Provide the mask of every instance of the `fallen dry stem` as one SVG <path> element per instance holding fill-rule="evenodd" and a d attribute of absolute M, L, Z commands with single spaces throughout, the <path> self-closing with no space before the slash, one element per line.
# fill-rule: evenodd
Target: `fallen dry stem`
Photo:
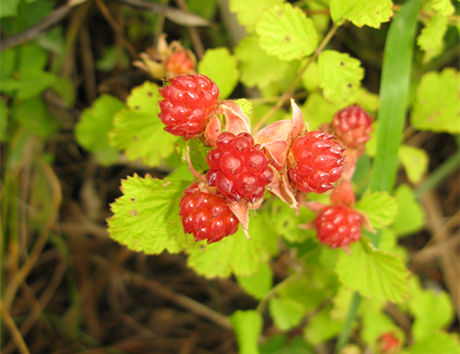
<path fill-rule="evenodd" d="M 159 282 L 152 279 L 148 279 L 123 268 L 119 267 L 118 270 L 129 277 L 132 282 L 151 291 L 156 295 L 163 297 L 190 311 L 210 320 L 213 322 L 226 329 L 231 329 L 232 327 L 230 322 L 225 316 L 210 308 L 186 296 L 176 293 Z M 106 265 L 107 261 L 101 257 L 97 256 L 94 256 L 94 261 L 99 264 Z"/>

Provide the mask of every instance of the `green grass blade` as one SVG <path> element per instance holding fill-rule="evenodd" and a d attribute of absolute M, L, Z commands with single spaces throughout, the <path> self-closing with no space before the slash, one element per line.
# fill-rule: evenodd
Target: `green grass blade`
<path fill-rule="evenodd" d="M 371 191 L 391 191 L 394 185 L 398 166 L 398 151 L 404 125 L 411 70 L 414 41 L 416 30 L 417 17 L 421 4 L 421 0 L 411 0 L 406 2 L 392 21 L 387 37 L 384 54 L 380 91 L 380 106 L 378 114 L 379 122 L 377 152 L 374 162 L 371 186 Z"/>
<path fill-rule="evenodd" d="M 421 5 L 421 0 L 408 0 L 392 21 L 387 36 L 384 54 L 380 91 L 380 106 L 378 114 L 379 121 L 377 150 L 373 166 L 373 172 L 371 180 L 371 191 L 386 191 L 390 192 L 393 188 L 395 181 L 398 164 L 398 152 L 404 124 L 409 87 L 414 43 L 418 13 Z M 345 324 L 339 336 L 334 353 L 339 353 L 348 341 L 351 330 L 356 318 L 360 303 L 361 297 L 360 293 L 354 292 L 348 311 Z M 378 247 L 379 237 L 373 240 L 374 246 Z"/>

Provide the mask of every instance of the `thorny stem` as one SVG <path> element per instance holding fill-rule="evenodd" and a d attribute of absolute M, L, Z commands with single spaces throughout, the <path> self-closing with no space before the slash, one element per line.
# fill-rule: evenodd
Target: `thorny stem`
<path fill-rule="evenodd" d="M 274 106 L 260 119 L 254 127 L 254 131 L 257 132 L 269 118 L 289 100 L 292 96 L 297 86 L 301 80 L 303 74 L 307 69 L 313 61 L 315 61 L 318 56 L 324 49 L 331 39 L 339 27 L 341 25 L 333 23 L 334 24 L 326 35 L 323 40 L 314 53 L 307 61 L 301 69 L 298 74 L 296 78 L 289 88 L 287 92 L 280 96 L 278 100 Z"/>

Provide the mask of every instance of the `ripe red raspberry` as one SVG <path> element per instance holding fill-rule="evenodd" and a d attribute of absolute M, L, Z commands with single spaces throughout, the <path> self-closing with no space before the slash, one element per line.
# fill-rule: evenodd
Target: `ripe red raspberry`
<path fill-rule="evenodd" d="M 334 133 L 347 148 L 356 148 L 363 147 L 366 142 L 370 139 L 370 134 L 372 130 L 372 117 L 359 106 L 357 105 L 353 105 L 343 109 L 336 113 L 333 119 L 332 126 Z"/>
<path fill-rule="evenodd" d="M 317 232 L 317 238 L 323 243 L 328 245 L 332 248 L 342 247 L 346 247 L 351 243 L 359 240 L 361 233 L 361 228 L 362 218 L 360 214 L 345 205 L 340 204 L 325 207 L 319 214 L 315 220 L 315 224 Z"/>
<path fill-rule="evenodd" d="M 274 174 L 269 165 L 268 159 L 259 145 L 254 145 L 254 141 L 251 135 L 247 133 L 241 133 L 236 136 L 228 132 L 223 132 L 217 139 L 217 148 L 209 152 L 207 156 L 207 161 L 210 167 L 206 177 L 209 185 L 217 187 L 218 191 L 228 197 L 238 201 L 244 197 L 253 203 L 262 197 L 265 191 L 265 187 L 272 179 Z"/>
<path fill-rule="evenodd" d="M 168 73 L 178 75 L 187 74 L 194 70 L 195 66 L 194 61 L 190 57 L 186 50 L 177 50 L 167 59 L 165 63 L 165 67 Z"/>
<path fill-rule="evenodd" d="M 206 239 L 208 243 L 220 241 L 223 237 L 230 235 L 236 232 L 238 228 L 238 220 L 230 210 L 227 205 L 225 199 L 221 196 L 214 194 L 204 192 L 199 189 L 198 184 L 195 183 L 186 189 L 185 193 L 180 202 L 180 214 L 182 217 L 184 232 L 194 234 L 195 240 L 200 241 Z"/>
<path fill-rule="evenodd" d="M 343 154 L 344 149 L 338 141 L 333 140 L 333 136 L 325 132 L 317 131 L 310 131 L 305 135 L 297 138 L 293 143 L 290 150 L 292 155 L 290 156 L 288 173 L 291 180 L 300 191 L 305 192 L 310 192 L 323 193 L 334 187 L 330 184 L 335 182 L 340 178 L 343 168 L 343 163 L 344 159 Z"/>
<path fill-rule="evenodd" d="M 170 84 L 164 87 L 159 90 L 164 99 L 159 102 L 161 110 L 158 116 L 166 126 L 165 130 L 170 133 L 177 136 L 183 136 L 186 140 L 200 134 L 205 128 L 211 114 L 217 106 L 218 102 L 219 91 L 217 85 L 209 78 L 200 74 L 195 75 L 183 75 L 170 79 Z"/>

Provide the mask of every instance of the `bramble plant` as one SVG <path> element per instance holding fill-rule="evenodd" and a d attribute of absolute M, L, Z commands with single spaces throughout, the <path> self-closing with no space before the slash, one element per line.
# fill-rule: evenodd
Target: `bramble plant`
<path fill-rule="evenodd" d="M 335 342 L 335 352 L 416 353 L 460 353 L 459 335 L 446 332 L 454 317 L 453 305 L 446 292 L 429 290 L 407 267 L 408 255 L 398 240 L 424 227 L 424 212 L 417 199 L 426 184 L 420 184 L 429 165 L 426 151 L 405 143 L 403 128 L 460 134 L 459 74 L 454 67 L 435 72 L 427 65 L 443 51 L 445 32 L 453 30 L 451 17 L 456 10 L 449 0 L 408 0 L 400 7 L 387 0 L 338 0 L 291 3 L 280 0 L 254 1 L 230 0 L 230 9 L 247 32 L 232 51 L 224 47 L 208 49 L 199 61 L 178 42 L 168 45 L 163 36 L 157 49 L 143 54 L 135 64 L 160 81 L 147 81 L 131 91 L 125 104 L 107 94 L 100 97 L 83 114 L 75 132 L 81 145 L 94 153 L 101 164 L 115 163 L 121 151 L 129 161 L 141 160 L 147 166 L 168 166 L 172 172 L 163 179 L 134 174 L 121 181 L 122 196 L 111 205 L 112 215 L 108 220 L 109 236 L 129 249 L 151 255 L 184 252 L 188 266 L 206 278 L 234 276 L 239 285 L 259 302 L 257 309 L 236 311 L 230 318 L 241 353 L 313 352 L 326 342 Z M 344 26 L 379 28 L 389 21 L 378 97 L 360 85 L 365 75 L 360 59 L 335 49 L 332 41 Z M 269 262 L 282 254 L 288 254 L 292 274 L 276 281 Z M 279 331 L 277 336 L 262 336 L 266 310 Z M 257 89 L 258 97 L 234 98 L 237 86 Z M 411 328 L 405 329 L 394 314 L 407 312 L 413 319 Z M 108 122 L 103 131 L 89 133 L 97 121 Z M 401 164 L 407 183 L 394 184 Z M 418 31 L 418 18 L 422 19 L 422 29 Z"/>

